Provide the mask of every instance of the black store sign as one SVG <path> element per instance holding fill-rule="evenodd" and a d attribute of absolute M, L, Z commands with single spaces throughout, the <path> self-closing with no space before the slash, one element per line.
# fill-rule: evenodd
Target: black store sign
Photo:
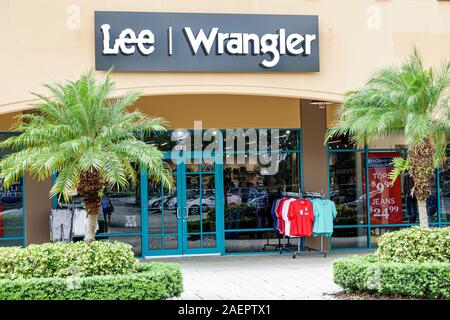
<path fill-rule="evenodd" d="M 95 14 L 95 34 L 96 70 L 107 70 L 113 67 L 117 71 L 157 71 L 244 72 L 319 72 L 319 49 L 318 16 L 304 15 L 223 14 L 167 13 L 117 12 L 98 11 Z"/>

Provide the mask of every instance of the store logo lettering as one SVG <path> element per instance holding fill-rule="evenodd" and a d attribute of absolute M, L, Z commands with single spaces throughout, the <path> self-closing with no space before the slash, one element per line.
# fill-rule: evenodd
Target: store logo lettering
<path fill-rule="evenodd" d="M 271 68 L 275 66 L 279 63 L 281 56 L 288 54 L 293 56 L 302 55 L 307 56 L 311 54 L 312 42 L 316 40 L 316 34 L 307 34 L 303 35 L 296 33 L 292 33 L 286 36 L 286 29 L 280 28 L 275 34 L 264 34 L 260 37 L 259 35 L 252 33 L 227 33 L 219 32 L 219 28 L 215 27 L 211 28 L 207 35 L 201 27 L 196 36 L 190 27 L 184 27 L 183 32 L 191 50 L 193 55 L 197 55 L 201 47 L 204 55 L 209 55 L 215 47 L 215 54 L 218 55 L 226 54 L 231 55 L 262 55 L 267 54 L 271 57 L 266 57 L 260 62 L 263 67 L 267 68 Z M 152 31 L 148 29 L 141 30 L 137 36 L 134 30 L 128 28 L 121 31 L 118 38 L 114 40 L 114 44 L 111 48 L 110 30 L 111 26 L 108 24 L 104 24 L 100 27 L 103 34 L 103 55 L 118 55 L 120 51 L 124 55 L 133 55 L 136 51 L 136 47 L 142 55 L 151 55 L 155 49 L 155 37 Z M 172 28 L 169 26 L 168 33 L 169 49 L 168 55 L 172 55 Z"/>
<path fill-rule="evenodd" d="M 145 55 L 149 55 L 154 52 L 154 44 L 155 40 L 154 35 L 150 30 L 146 29 L 142 30 L 137 37 L 134 31 L 129 28 L 125 29 L 120 33 L 119 38 L 115 40 L 114 46 L 112 49 L 110 46 L 110 36 L 109 31 L 111 27 L 109 24 L 103 24 L 101 28 L 103 35 L 103 54 L 110 55 L 116 55 L 119 53 L 119 49 L 123 54 L 130 55 L 135 52 L 135 45 L 137 45 L 140 52 Z"/>

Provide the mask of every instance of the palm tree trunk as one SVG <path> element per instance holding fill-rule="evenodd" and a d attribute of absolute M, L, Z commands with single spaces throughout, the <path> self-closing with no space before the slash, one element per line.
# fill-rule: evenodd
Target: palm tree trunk
<path fill-rule="evenodd" d="M 435 151 L 435 147 L 431 139 L 427 138 L 420 144 L 410 147 L 408 151 L 408 158 L 410 162 L 410 173 L 414 183 L 413 192 L 417 199 L 418 203 L 420 226 L 426 228 L 428 227 L 428 218 L 426 206 L 426 202 L 431 193 L 430 183 L 434 173 L 434 162 L 433 155 Z"/>
<path fill-rule="evenodd" d="M 97 223 L 98 214 L 88 214 L 88 223 L 85 237 L 84 239 L 85 243 L 89 244 L 92 243 L 95 239 L 95 238 Z"/>
<path fill-rule="evenodd" d="M 426 201 L 418 201 L 418 206 L 419 216 L 420 226 L 426 228 L 430 227 L 429 226 L 428 221 L 428 217 L 426 205 Z"/>
<path fill-rule="evenodd" d="M 86 233 L 84 240 L 87 244 L 92 243 L 95 239 L 97 223 L 98 214 L 101 206 L 101 202 L 100 193 L 103 189 L 103 181 L 99 173 L 99 172 L 93 170 L 81 173 L 80 181 L 78 187 L 78 193 L 83 197 L 85 204 L 86 209 L 88 216 L 88 223 Z"/>

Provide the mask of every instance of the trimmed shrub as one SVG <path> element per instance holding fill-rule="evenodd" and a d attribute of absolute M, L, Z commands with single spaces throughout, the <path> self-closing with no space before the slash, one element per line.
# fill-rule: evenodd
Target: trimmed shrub
<path fill-rule="evenodd" d="M 419 298 L 441 298 L 450 299 L 450 262 L 433 262 L 425 263 L 411 262 L 407 263 L 389 262 L 378 261 L 377 257 L 374 254 L 366 256 L 354 256 L 347 258 L 336 260 L 333 265 L 333 281 L 345 290 L 351 292 L 365 292 L 382 295 L 407 296 Z"/>
<path fill-rule="evenodd" d="M 182 275 L 179 265 L 167 263 L 147 263 L 135 265 L 136 272 L 117 275 L 89 276 L 80 278 L 74 277 L 68 277 L 64 278 L 60 277 L 43 278 L 21 279 L 6 279 L 0 280 L 0 300 L 149 300 L 164 299 L 180 295 L 183 289 L 182 284 Z"/>
<path fill-rule="evenodd" d="M 450 227 L 442 228 L 434 228 L 432 229 L 416 227 L 413 227 L 399 231 L 386 233 L 379 239 L 378 244 L 377 256 L 380 261 L 401 262 L 429 262 L 433 261 L 442 262 L 450 262 Z"/>
<path fill-rule="evenodd" d="M 37 245 L 30 245 L 26 248 L 14 247 L 8 247 L 0 248 L 0 279 L 19 279 L 61 277 L 63 278 L 73 275 L 77 275 L 83 277 L 97 275 L 113 275 L 129 273 L 135 270 L 137 263 L 136 259 L 130 245 L 120 242 L 96 241 L 87 246 L 84 242 L 68 243 L 48 243 Z"/>

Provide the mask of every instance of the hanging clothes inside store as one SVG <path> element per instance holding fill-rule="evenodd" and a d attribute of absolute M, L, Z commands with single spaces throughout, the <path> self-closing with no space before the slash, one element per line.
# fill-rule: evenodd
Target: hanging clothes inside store
<path fill-rule="evenodd" d="M 336 217 L 337 213 L 336 207 L 334 202 L 328 199 L 323 198 L 323 195 L 317 193 L 293 194 L 288 193 L 286 196 L 274 201 L 272 207 L 272 216 L 274 221 L 273 226 L 275 231 L 286 237 L 301 237 L 322 236 L 331 237 L 333 230 L 333 222 Z"/>
<path fill-rule="evenodd" d="M 72 239 L 72 224 L 73 214 L 71 210 L 67 209 L 52 209 L 50 216 L 50 222 L 51 240 L 54 242 L 70 242 Z"/>
<path fill-rule="evenodd" d="M 67 209 L 52 209 L 50 216 L 50 224 L 51 238 L 50 236 L 52 242 L 69 242 L 77 239 L 73 239 L 77 237 L 79 241 L 86 235 L 88 224 L 87 213 L 85 209 L 73 208 Z M 96 232 L 99 230 L 99 225 L 97 221 Z"/>
<path fill-rule="evenodd" d="M 322 236 L 331 237 L 333 230 L 333 222 L 337 215 L 337 212 L 335 203 L 328 199 L 314 198 L 311 200 L 312 204 L 315 218 L 313 229 L 313 236 Z"/>

